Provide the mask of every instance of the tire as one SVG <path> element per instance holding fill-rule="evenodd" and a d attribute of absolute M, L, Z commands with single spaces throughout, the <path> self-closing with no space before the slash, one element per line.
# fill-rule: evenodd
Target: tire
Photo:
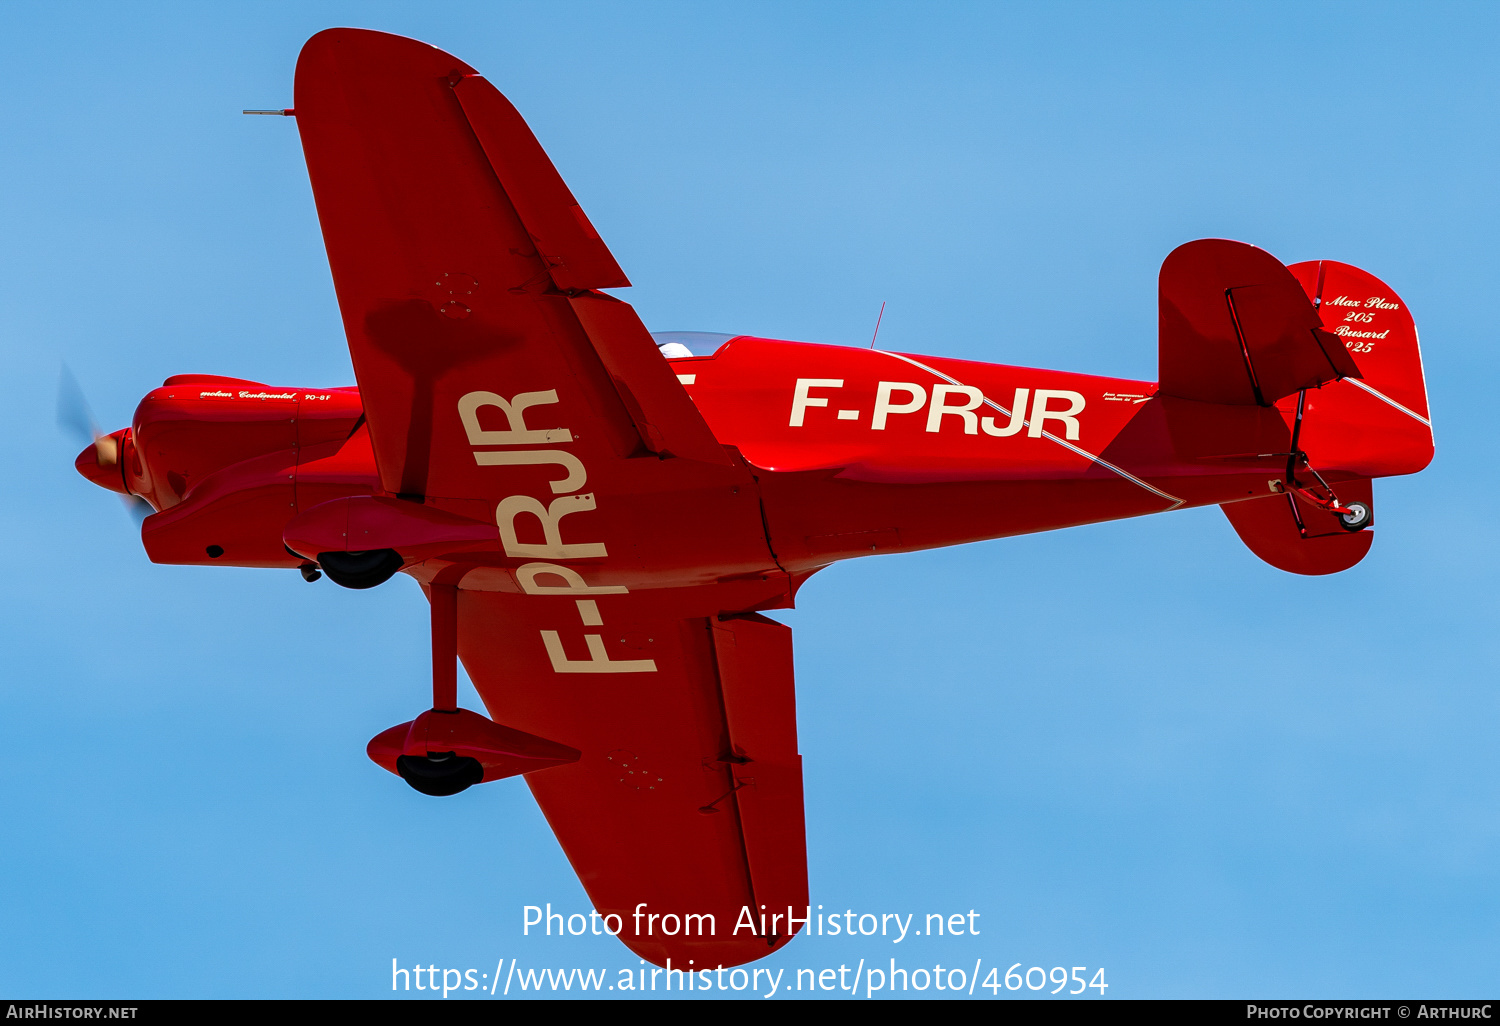
<path fill-rule="evenodd" d="M 403 565 L 403 558 L 393 549 L 380 549 L 367 551 L 319 553 L 317 559 L 322 570 L 333 582 L 343 587 L 353 589 L 368 589 L 379 585 L 390 579 Z"/>
<path fill-rule="evenodd" d="M 402 777 L 413 789 L 430 796 L 448 796 L 456 794 L 481 781 L 483 777 L 483 768 L 477 760 L 469 757 L 459 757 L 451 752 L 429 753 L 426 757 L 402 755 L 397 758 L 397 768 Z"/>
<path fill-rule="evenodd" d="M 1344 505 L 1352 512 L 1348 514 L 1336 514 L 1340 526 L 1345 530 L 1351 532 L 1357 532 L 1371 526 L 1373 522 L 1373 509 L 1371 503 L 1361 500 L 1355 500 Z"/>

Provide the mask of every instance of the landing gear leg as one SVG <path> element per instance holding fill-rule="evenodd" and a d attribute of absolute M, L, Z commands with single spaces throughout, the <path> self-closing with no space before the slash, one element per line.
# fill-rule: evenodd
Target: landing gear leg
<path fill-rule="evenodd" d="M 1358 500 L 1343 504 L 1328 483 L 1311 464 L 1308 454 L 1300 449 L 1300 432 L 1305 410 L 1306 388 L 1299 393 L 1284 486 L 1294 521 L 1302 538 L 1306 539 L 1310 537 L 1293 493 L 1299 494 L 1311 505 L 1333 514 L 1339 527 L 1348 532 L 1358 532 L 1373 524 L 1373 511 L 1371 502 Z M 1319 490 L 1300 484 L 1296 471 L 1303 467 L 1315 477 Z"/>
<path fill-rule="evenodd" d="M 448 712 L 457 711 L 457 586 L 453 584 L 441 584 L 434 582 L 430 586 L 433 710 Z"/>
<path fill-rule="evenodd" d="M 457 690 L 457 586 L 439 583 L 430 584 L 433 690 L 433 712 L 456 714 L 458 709 Z M 422 793 L 435 796 L 445 796 L 458 793 L 482 780 L 484 771 L 478 760 L 448 751 L 428 751 L 423 756 L 401 755 L 397 760 L 397 770 L 410 786 Z"/>

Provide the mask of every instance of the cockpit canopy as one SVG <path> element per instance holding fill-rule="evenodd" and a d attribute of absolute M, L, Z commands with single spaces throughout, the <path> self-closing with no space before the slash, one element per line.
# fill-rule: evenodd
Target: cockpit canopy
<path fill-rule="evenodd" d="M 665 332 L 652 332 L 651 336 L 666 357 L 670 359 L 690 356 L 699 357 L 713 356 L 723 344 L 738 336 L 737 334 L 687 331 L 669 331 Z"/>

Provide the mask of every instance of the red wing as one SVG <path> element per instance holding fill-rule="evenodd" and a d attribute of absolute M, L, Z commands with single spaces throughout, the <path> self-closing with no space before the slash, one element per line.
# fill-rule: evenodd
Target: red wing
<path fill-rule="evenodd" d="M 629 284 L 528 128 L 507 100 L 463 62 L 418 41 L 365 30 L 333 29 L 314 36 L 300 53 L 294 106 L 383 489 L 399 495 L 481 497 L 472 447 L 476 434 L 506 427 L 500 409 L 479 407 L 466 431 L 459 400 L 482 390 L 509 400 L 520 393 L 557 393 L 550 402 L 534 404 L 527 426 L 586 425 L 573 454 L 594 463 L 654 452 L 725 464 L 728 460 L 629 305 L 591 289 Z"/>
<path fill-rule="evenodd" d="M 756 959 L 788 939 L 787 906 L 804 916 L 808 897 L 788 629 L 754 614 L 719 622 L 719 611 L 752 609 L 783 599 L 786 584 L 769 551 L 752 477 L 719 445 L 630 306 L 595 290 L 628 282 L 511 104 L 463 63 L 422 43 L 379 33 L 338 28 L 314 36 L 299 57 L 294 104 L 383 490 L 498 528 L 504 555 L 481 553 L 472 564 L 430 560 L 427 569 L 459 584 L 460 653 L 496 722 L 578 747 L 581 761 L 531 780 L 534 792 L 600 912 L 620 915 L 621 939 L 646 957 L 708 967 Z M 695 935 L 703 916 L 712 916 L 713 933 Z M 778 919 L 761 926 L 761 904 Z"/>
<path fill-rule="evenodd" d="M 652 596 L 614 597 L 610 625 L 594 635 L 624 672 L 556 672 L 559 659 L 585 662 L 593 658 L 587 628 L 541 633 L 570 617 L 574 599 L 460 591 L 460 655 L 495 721 L 573 746 L 585 753 L 579 762 L 528 775 L 528 783 L 600 915 L 619 915 L 620 939 L 640 955 L 660 965 L 732 966 L 764 956 L 789 940 L 787 912 L 803 919 L 808 902 L 800 758 L 797 753 L 790 628 L 753 613 L 729 619 L 663 616 Z M 569 606 L 562 617 L 544 607 L 548 602 Z"/>

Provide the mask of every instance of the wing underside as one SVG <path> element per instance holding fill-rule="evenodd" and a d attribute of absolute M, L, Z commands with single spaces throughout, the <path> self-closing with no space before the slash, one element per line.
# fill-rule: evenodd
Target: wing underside
<path fill-rule="evenodd" d="M 479 382 L 503 383 L 505 397 L 528 391 L 557 391 L 557 412 L 591 425 L 584 447 L 596 462 L 650 454 L 722 464 L 729 462 L 629 305 L 595 290 L 629 283 L 527 126 L 503 95 L 465 64 L 424 43 L 378 32 L 335 28 L 312 37 L 298 58 L 295 113 L 383 488 L 392 495 L 471 496 L 479 478 L 455 406 Z"/>
<path fill-rule="evenodd" d="M 786 913 L 805 916 L 807 893 L 800 757 L 797 753 L 790 629 L 763 616 L 663 618 L 648 596 L 630 603 L 640 615 L 621 615 L 605 640 L 633 659 L 630 671 L 554 674 L 553 654 L 583 662 L 590 652 L 587 635 L 543 635 L 548 620 L 528 606 L 535 598 L 463 590 L 460 601 L 460 655 L 495 721 L 570 745 L 585 753 L 577 763 L 528 775 L 528 783 L 600 915 L 617 915 L 621 941 L 656 964 L 730 966 L 761 957 L 790 939 Z"/>
<path fill-rule="evenodd" d="M 526 125 L 505 98 L 467 65 L 423 43 L 375 32 L 337 28 L 314 36 L 299 57 L 294 106 L 384 495 L 499 527 L 499 550 L 407 565 L 415 577 L 459 586 L 459 652 L 495 721 L 579 749 L 578 763 L 529 777 L 530 786 L 600 913 L 619 916 L 620 939 L 651 961 L 728 966 L 763 956 L 789 938 L 785 909 L 805 916 L 807 886 L 789 629 L 746 610 L 776 606 L 789 586 L 769 551 L 754 481 L 743 462 L 720 446 L 630 306 L 597 290 L 629 283 Z"/>

